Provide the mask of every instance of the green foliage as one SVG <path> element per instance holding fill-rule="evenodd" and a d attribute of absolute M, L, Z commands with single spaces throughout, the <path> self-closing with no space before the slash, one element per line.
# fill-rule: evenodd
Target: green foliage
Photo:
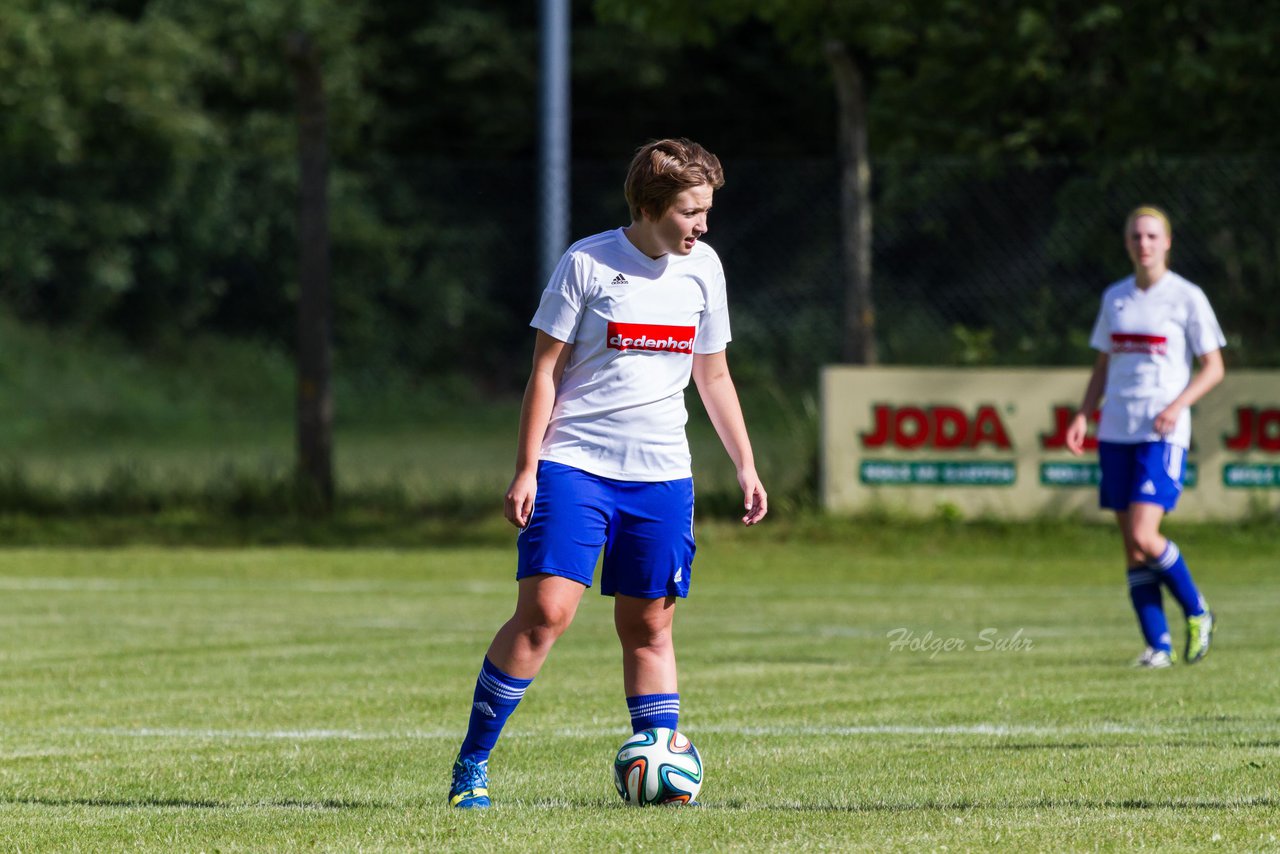
<path fill-rule="evenodd" d="M 198 153 L 211 140 L 213 128 L 199 107 L 191 84 L 212 59 L 193 35 L 173 21 L 160 16 L 131 21 L 74 0 L 17 0 L 6 4 L 4 26 L 0 31 L 0 73 L 4 74 L 6 118 L 0 137 L 7 158 L 70 164 L 128 154 L 144 159 L 152 155 L 180 156 Z"/>
<path fill-rule="evenodd" d="M 954 355 L 951 361 L 956 364 L 966 366 L 979 366 L 993 364 L 995 353 L 994 340 L 995 334 L 993 329 L 971 329 L 961 324 L 956 324 L 952 329 Z"/>
<path fill-rule="evenodd" d="M 1031 7 L 1014 2 L 970 2 L 966 0 L 925 0 L 914 17 L 915 48 L 900 66 L 891 69 L 873 105 L 882 149 L 903 156 L 962 153 L 1032 163 L 1064 155 L 1086 161 L 1201 152 L 1252 153 L 1276 150 L 1271 113 L 1261 106 L 1278 98 L 1280 25 L 1274 15 L 1260 15 L 1248 5 L 1186 0 L 1170 3 L 1147 0 L 1122 4 L 1092 0 L 1054 0 Z"/>
<path fill-rule="evenodd" d="M 177 0 L 154 0 L 147 5 L 148 14 L 169 21 L 198 40 L 215 60 L 196 83 L 207 110 L 221 126 L 232 151 L 251 152 L 256 156 L 292 160 L 296 155 L 296 130 L 294 122 L 294 85 L 285 56 L 285 41 L 292 33 L 304 33 L 314 42 L 322 64 L 332 150 L 337 157 L 360 152 L 361 138 L 375 107 L 367 96 L 366 79 L 374 70 L 374 57 L 356 46 L 366 18 L 368 3 L 336 0 L 216 0 L 194 4 Z"/>
<path fill-rule="evenodd" d="M 28 315 L 59 319 L 95 318 L 108 313 L 151 276 L 180 277 L 185 266 L 176 245 L 158 245 L 151 240 L 159 230 L 176 243 L 201 242 L 188 213 L 199 214 L 200 179 L 195 166 L 202 154 L 218 143 L 217 127 L 201 109 L 193 83 L 211 59 L 196 39 L 169 19 L 147 17 L 134 23 L 82 3 L 56 2 L 8 4 L 0 34 L 0 79 L 4 79 L 5 122 L 0 130 L 0 185 L 5 203 L 0 208 L 0 295 Z M 132 163 L 134 169 L 119 169 L 118 162 Z"/>
<path fill-rule="evenodd" d="M 25 325 L 0 313 L 0 409 L 13 414 L 0 423 L 0 514 L 51 520 L 88 516 L 116 527 L 123 516 L 150 518 L 163 528 L 174 514 L 193 513 L 210 524 L 257 519 L 269 528 L 301 515 L 307 497 L 294 487 L 292 427 L 295 376 L 286 353 L 266 346 L 207 337 L 147 357 L 108 337 L 92 338 Z M 423 378 L 391 364 L 371 373 L 341 365 L 335 377 L 338 509 L 409 523 L 420 517 L 466 521 L 498 514 L 500 495 L 511 477 L 519 399 L 487 400 L 465 379 Z M 759 378 L 742 384 L 758 445 L 758 461 L 777 507 L 812 507 L 817 428 L 815 405 Z M 701 514 L 733 517 L 742 501 L 733 468 L 692 392 L 690 435 L 698 471 Z"/>
<path fill-rule="evenodd" d="M 832 160 L 836 123 L 830 85 L 822 70 L 824 41 L 840 38 L 854 49 L 867 82 L 876 180 L 876 268 L 882 356 L 891 361 L 950 357 L 949 328 L 996 329 L 996 361 L 1070 360 L 1077 351 L 1049 322 L 1113 275 L 1110 219 L 1141 196 L 1176 209 L 1181 246 L 1208 248 L 1185 272 L 1210 289 L 1242 364 L 1274 363 L 1275 208 L 1271 180 L 1280 37 L 1274 17 L 1196 0 L 1132 5 L 1076 0 L 1026 5 L 940 0 L 893 4 L 716 0 L 700 5 L 579 0 L 573 4 L 574 236 L 621 224 L 620 175 L 630 149 L 647 138 L 680 134 L 704 140 L 731 166 L 723 201 L 736 223 L 711 237 L 733 236 L 750 250 L 726 254 L 735 291 L 735 323 L 753 335 L 754 371 L 811 383 L 813 364 L 836 357 L 840 330 L 831 326 L 835 229 L 816 203 L 837 184 L 831 169 L 815 189 L 797 155 Z M 519 389 L 529 354 L 528 321 L 541 283 L 534 278 L 537 4 L 311 0 L 10 0 L 0 13 L 0 300 L 26 321 L 81 330 L 109 329 L 140 350 L 166 354 L 206 335 L 233 336 L 287 350 L 294 338 L 297 263 L 295 95 L 282 45 L 289 34 L 305 30 L 321 50 L 329 111 L 337 359 L 353 372 L 455 377 L 464 370 L 487 391 Z M 1035 295 L 1031 321 L 1001 294 L 980 299 L 978 273 L 1004 270 L 1012 253 L 981 241 L 977 221 L 1038 253 L 1024 280 Z M 1025 226 L 997 217 L 988 199 L 1014 200 L 1033 165 L 1054 177 L 1028 179 L 1043 196 Z M 1239 152 L 1238 168 L 1218 176 L 1186 154 Z M 964 181 L 931 182 L 954 154 L 979 171 Z M 976 247 L 968 274 L 947 270 L 953 246 Z M 1184 198 L 1152 198 L 1151 188 L 1177 186 L 1185 178 Z M 758 170 L 788 186 L 744 179 L 752 157 Z M 747 288 L 735 265 L 761 278 Z"/>
<path fill-rule="evenodd" d="M 672 0 L 639 4 L 618 0 L 594 0 L 597 16 L 651 36 L 711 48 L 732 45 L 751 24 L 763 24 L 786 49 L 795 63 L 824 65 L 827 45 L 833 41 L 842 42 L 859 58 L 863 73 L 874 79 L 882 64 L 891 67 L 898 56 L 914 49 L 916 36 L 911 27 L 914 10 L 910 3 L 843 2 L 833 3 L 822 0 L 714 0 L 694 6 Z"/>

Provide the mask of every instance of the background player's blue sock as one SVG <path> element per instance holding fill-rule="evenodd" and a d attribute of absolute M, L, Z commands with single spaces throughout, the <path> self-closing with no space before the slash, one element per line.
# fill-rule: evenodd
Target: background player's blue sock
<path fill-rule="evenodd" d="M 467 733 L 460 750 L 459 756 L 479 763 L 487 760 L 506 722 L 521 700 L 532 679 L 520 679 L 504 674 L 485 657 L 478 677 L 473 697 L 473 704 Z"/>
<path fill-rule="evenodd" d="M 1157 573 L 1159 580 L 1165 584 L 1188 617 L 1202 615 L 1206 610 L 1205 603 L 1200 595 L 1187 566 L 1177 546 L 1172 540 L 1168 540 L 1166 548 L 1160 557 L 1148 562 L 1148 566 Z"/>
<path fill-rule="evenodd" d="M 1155 572 L 1145 566 L 1129 567 L 1128 578 L 1131 601 L 1138 618 L 1143 635 L 1149 648 L 1172 652 L 1171 638 L 1162 605 L 1162 598 L 1160 584 Z"/>
<path fill-rule="evenodd" d="M 659 694 L 638 695 L 626 698 L 634 734 L 647 729 L 662 727 L 677 730 L 679 714 L 679 693 Z"/>

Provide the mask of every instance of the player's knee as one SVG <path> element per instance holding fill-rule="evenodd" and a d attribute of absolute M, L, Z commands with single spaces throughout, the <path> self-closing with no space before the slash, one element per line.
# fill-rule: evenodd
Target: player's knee
<path fill-rule="evenodd" d="M 574 609 L 551 605 L 537 608 L 524 615 L 523 624 L 520 628 L 534 646 L 548 646 L 561 636 L 573 620 Z"/>
<path fill-rule="evenodd" d="M 665 650 L 671 646 L 671 636 L 670 627 L 664 623 L 659 624 L 641 620 L 633 623 L 622 624 L 617 627 L 619 637 L 624 647 L 635 650 Z"/>
<path fill-rule="evenodd" d="M 1161 536 L 1157 535 L 1135 535 L 1134 540 L 1136 562 L 1142 563 L 1157 559 L 1161 554 L 1164 545 Z"/>
<path fill-rule="evenodd" d="M 527 626 L 524 632 L 530 646 L 534 649 L 543 651 L 548 650 L 563 633 L 567 627 L 567 624 L 549 624 L 540 623 Z"/>

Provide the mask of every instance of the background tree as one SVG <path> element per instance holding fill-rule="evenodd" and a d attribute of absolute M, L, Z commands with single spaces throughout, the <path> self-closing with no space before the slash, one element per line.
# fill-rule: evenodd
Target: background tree
<path fill-rule="evenodd" d="M 743 214 L 716 225 L 734 275 L 738 326 L 761 364 L 799 380 L 846 349 L 854 359 L 1061 361 L 1078 348 L 1055 328 L 1076 321 L 1061 312 L 1111 272 L 1114 209 L 1162 187 L 1179 227 L 1179 250 L 1209 247 L 1196 268 L 1232 284 L 1224 305 L 1260 343 L 1273 299 L 1249 304 L 1274 278 L 1274 171 L 1279 15 L 1198 0 L 1118 6 L 1098 1 L 919 0 L 887 7 L 808 0 L 709 0 L 695 12 L 668 1 L 575 0 L 573 10 L 574 234 L 614 227 L 626 215 L 615 177 L 633 147 L 649 138 L 683 133 L 703 141 L 734 164 L 724 200 Z M 0 299 L 27 321 L 117 332 L 139 349 L 175 358 L 193 336 L 233 336 L 292 351 L 299 284 L 293 80 L 278 45 L 289 28 L 308 27 L 324 62 L 330 121 L 334 360 L 341 380 L 368 387 L 395 382 L 491 392 L 519 388 L 529 317 L 540 285 L 532 268 L 536 6 L 501 2 L 281 0 L 13 0 L 0 6 Z M 850 310 L 838 325 L 829 307 L 839 300 Z M 873 302 L 866 261 L 875 255 Z"/>
<path fill-rule="evenodd" d="M 896 60 L 912 46 L 911 5 L 868 2 L 831 3 L 826 0 L 715 0 L 693 8 L 677 2 L 634 4 L 619 0 L 597 0 L 596 8 L 603 19 L 621 21 L 641 31 L 679 37 L 710 46 L 726 41 L 733 28 L 750 19 L 766 23 L 799 62 L 826 62 L 835 91 L 838 134 L 836 150 L 840 166 L 840 209 L 843 222 L 841 242 L 844 265 L 844 359 L 853 363 L 871 364 L 877 362 L 875 306 L 872 283 L 872 177 L 868 138 L 869 102 L 877 83 L 877 69 Z"/>
<path fill-rule="evenodd" d="M 294 72 L 298 108 L 299 214 L 299 291 L 297 329 L 297 426 L 298 474 L 304 491 L 317 499 L 317 510 L 330 511 L 334 499 L 333 460 L 332 326 L 330 244 L 328 206 L 328 143 L 327 110 L 322 63 L 309 34 L 298 29 L 286 36 L 283 49 Z"/>
<path fill-rule="evenodd" d="M 1280 209 L 1272 192 L 1279 139 L 1273 105 L 1280 100 L 1280 17 L 1242 3 L 1064 0 L 1039 2 L 928 0 L 913 21 L 913 50 L 882 72 L 883 85 L 872 105 L 872 123 L 886 146 L 889 191 L 880 199 L 884 209 L 912 223 L 911 265 L 933 284 L 933 299 L 954 305 L 973 302 L 983 283 L 955 274 L 954 254 L 920 252 L 920 236 L 937 235 L 940 245 L 989 253 L 967 265 L 975 271 L 1005 271 L 1016 294 L 1034 289 L 1044 322 L 1029 329 L 1022 299 L 980 304 L 972 314 L 989 328 L 1020 329 L 1030 340 L 1003 334 L 992 358 L 1060 362 L 1081 349 L 1052 330 L 1089 323 L 1099 287 L 1128 269 L 1115 230 L 1125 211 L 1144 200 L 1170 209 L 1175 225 L 1174 267 L 1207 286 L 1233 337 L 1227 358 L 1247 364 L 1266 360 L 1268 329 L 1280 322 L 1275 300 L 1261 296 L 1277 287 L 1275 251 Z M 940 158 L 959 156 L 990 178 L 961 185 L 944 173 Z M 1016 194 L 1033 192 L 1040 202 L 1020 218 L 997 219 L 997 210 L 1014 210 Z M 998 228 L 1003 241 L 984 240 L 984 233 Z"/>
<path fill-rule="evenodd" d="M 130 335 L 141 334 L 154 316 L 172 313 L 180 318 L 200 309 L 175 298 L 173 286 L 211 252 L 214 239 L 199 201 L 208 188 L 198 163 L 219 144 L 219 128 L 203 110 L 196 83 L 213 61 L 202 43 L 174 21 L 161 17 L 132 21 L 82 1 L 13 0 L 0 8 L 0 75 L 4 120 L 0 124 L 0 272 L 0 296 L 23 317 L 77 325 L 107 323 Z"/>

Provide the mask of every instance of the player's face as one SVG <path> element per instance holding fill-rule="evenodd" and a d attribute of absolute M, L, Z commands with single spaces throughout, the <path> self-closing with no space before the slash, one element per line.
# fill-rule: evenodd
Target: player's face
<path fill-rule="evenodd" d="M 1139 216 L 1131 225 L 1126 236 L 1126 244 L 1131 259 L 1136 268 L 1150 270 L 1164 268 L 1168 253 L 1171 247 L 1171 240 L 1165 229 L 1163 222 L 1155 216 Z"/>
<path fill-rule="evenodd" d="M 667 210 L 655 220 L 650 220 L 653 234 L 664 252 L 679 255 L 687 255 L 692 252 L 697 240 L 708 231 L 707 216 L 712 206 L 713 188 L 704 184 L 682 191 Z"/>

